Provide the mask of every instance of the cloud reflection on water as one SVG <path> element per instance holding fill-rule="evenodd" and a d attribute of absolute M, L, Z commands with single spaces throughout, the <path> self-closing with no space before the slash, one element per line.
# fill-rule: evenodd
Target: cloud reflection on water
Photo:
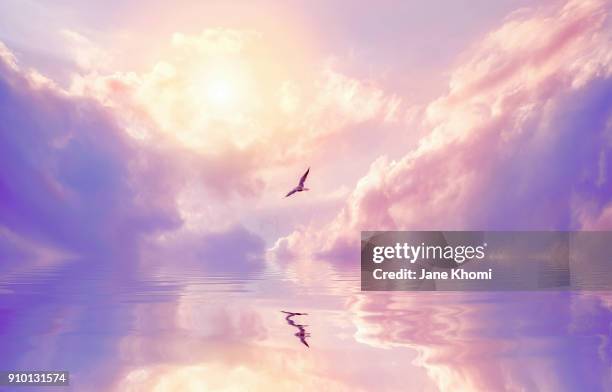
<path fill-rule="evenodd" d="M 610 342 L 612 319 L 609 294 L 583 294 L 554 292 L 528 293 L 439 293 L 417 294 L 365 293 L 354 296 L 350 304 L 357 330 L 356 339 L 365 344 L 383 348 L 409 347 L 420 354 L 415 364 L 426 368 L 429 375 L 440 390 L 609 390 L 612 383 L 612 350 Z"/>

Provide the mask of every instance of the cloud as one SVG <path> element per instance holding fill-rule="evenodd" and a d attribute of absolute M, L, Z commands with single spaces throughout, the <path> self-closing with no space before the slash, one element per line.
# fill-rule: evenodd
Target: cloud
<path fill-rule="evenodd" d="M 612 84 L 611 32 L 607 23 L 609 10 L 605 2 L 595 1 L 580 2 L 571 1 L 561 7 L 525 10 L 514 14 L 498 29 L 489 34 L 465 55 L 466 60 L 451 74 L 449 92 L 426 106 L 420 125 L 427 130 L 417 147 L 396 161 L 382 156 L 373 162 L 368 173 L 360 180 L 339 215 L 323 229 L 318 227 L 297 231 L 278 241 L 274 249 L 285 257 L 303 255 L 354 262 L 358 259 L 358 231 L 370 229 L 574 229 L 585 226 L 586 221 L 601 222 L 598 217 L 609 203 L 612 185 L 605 175 L 612 164 L 609 159 L 612 142 L 610 91 Z"/>
<path fill-rule="evenodd" d="M 174 184 L 168 174 L 170 168 L 164 156 L 154 149 L 143 148 L 115 122 L 112 114 L 92 100 L 67 96 L 64 92 L 21 70 L 10 55 L 4 54 L 0 63 L 0 198 L 0 219 L 5 229 L 34 242 L 47 243 L 69 252 L 89 254 L 125 254 L 134 250 L 139 237 L 145 234 L 176 227 L 179 223 L 173 199 Z"/>
<path fill-rule="evenodd" d="M 8 68 L 12 70 L 16 70 L 18 69 L 17 65 L 17 61 L 16 58 L 12 52 L 8 49 L 4 43 L 0 42 L 0 58 L 4 64 L 3 66 Z"/>
<path fill-rule="evenodd" d="M 67 29 L 62 29 L 60 32 L 60 36 L 65 40 L 65 44 L 75 64 L 82 69 L 90 71 L 100 69 L 108 69 L 110 66 L 110 57 L 108 53 L 95 45 L 89 38 L 75 31 Z"/>
<path fill-rule="evenodd" d="M 238 224 L 224 229 L 206 230 L 199 228 L 179 230 L 162 234 L 151 239 L 141 254 L 142 263 L 145 267 L 142 274 L 150 274 L 152 269 L 156 274 L 179 273 L 199 271 L 208 275 L 228 274 L 238 277 L 248 277 L 263 271 L 265 266 L 264 257 L 266 248 L 263 239 Z"/>
<path fill-rule="evenodd" d="M 10 51 L 4 50 L 0 64 L 0 142 L 0 199 L 0 250 L 15 266 L 28 258 L 33 266 L 62 257 L 100 258 L 111 255 L 108 262 L 122 263 L 125 258 L 140 255 L 147 262 L 158 261 L 162 265 L 179 257 L 185 262 L 190 262 L 209 272 L 239 272 L 248 274 L 262 271 L 265 245 L 261 238 L 241 226 L 228 221 L 214 229 L 201 226 L 183 226 L 184 222 L 192 223 L 178 196 L 194 182 L 204 183 L 206 197 L 226 195 L 233 192 L 245 195 L 255 192 L 263 185 L 256 180 L 239 176 L 246 166 L 253 166 L 253 160 L 230 146 L 213 154 L 201 156 L 160 140 L 158 144 L 147 143 L 132 136 L 123 128 L 114 111 L 89 98 L 73 96 L 52 85 L 40 84 L 20 68 Z"/>
<path fill-rule="evenodd" d="M 3 315 L 0 328 L 3 332 L 17 336 L 38 336 L 37 343 L 45 349 L 25 352 L 19 337 L 4 350 L 2 364 L 24 363 L 43 368 L 55 363 L 92 375 L 82 356 L 93 357 L 102 379 L 116 369 L 116 365 L 107 366 L 99 362 L 117 354 L 115 345 L 88 340 L 84 342 L 67 337 L 64 332 L 77 329 L 105 331 L 107 342 L 113 342 L 132 314 L 127 310 L 105 305 L 121 302 L 124 293 L 146 293 L 149 299 L 176 299 L 187 284 L 182 279 L 170 288 L 161 284 L 155 272 L 205 271 L 210 274 L 238 274 L 245 278 L 263 270 L 265 245 L 260 237 L 237 224 L 213 229 L 186 227 L 176 198 L 192 177 L 204 178 L 203 182 L 212 182 L 200 171 L 191 172 L 187 169 L 201 160 L 170 144 L 148 144 L 130 135 L 114 111 L 91 98 L 72 95 L 22 69 L 12 54 L 0 44 L 0 255 L 3 261 L 0 271 Z M 218 336 L 231 330 L 235 339 L 251 334 L 260 339 L 265 332 L 253 312 L 241 311 L 227 317 L 222 311 L 215 318 L 182 306 L 177 319 L 180 328 L 187 328 L 199 318 L 214 318 L 221 329 L 212 328 L 204 334 Z M 69 359 L 61 355 L 63 345 L 77 353 Z M 25 316 L 11 309 L 36 309 Z M 241 165 L 234 158 L 230 165 Z M 133 315 L 143 317 L 136 309 Z M 211 172 L 219 168 L 211 164 Z"/>
<path fill-rule="evenodd" d="M 175 33 L 172 38 L 172 45 L 147 72 L 118 72 L 104 74 L 97 71 L 75 75 L 70 91 L 77 96 L 93 97 L 112 109 L 130 134 L 146 143 L 173 143 L 190 157 L 189 171 L 201 174 L 212 194 L 223 200 L 230 197 L 255 198 L 262 195 L 269 181 L 262 173 L 337 149 L 343 138 L 338 135 L 350 135 L 359 126 L 366 123 L 387 124 L 402 122 L 402 108 L 400 97 L 385 93 L 374 81 L 357 79 L 341 73 L 330 66 L 302 58 L 302 53 L 279 59 L 280 46 L 273 37 L 246 30 L 208 29 L 197 35 Z"/>

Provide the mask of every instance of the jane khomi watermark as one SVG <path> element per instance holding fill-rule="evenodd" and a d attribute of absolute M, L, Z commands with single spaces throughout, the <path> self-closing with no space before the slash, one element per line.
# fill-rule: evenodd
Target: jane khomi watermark
<path fill-rule="evenodd" d="M 525 232 L 474 231 L 364 231 L 361 240 L 361 289 L 365 291 L 491 291 L 524 290 L 612 290 L 612 232 L 529 231 Z"/>

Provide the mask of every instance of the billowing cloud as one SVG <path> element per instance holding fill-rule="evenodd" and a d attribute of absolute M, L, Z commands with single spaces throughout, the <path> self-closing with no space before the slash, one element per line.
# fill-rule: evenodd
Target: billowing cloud
<path fill-rule="evenodd" d="M 155 267 L 170 265 L 178 269 L 164 268 L 162 272 L 188 271 L 193 266 L 212 275 L 224 273 L 251 274 L 263 270 L 265 245 L 260 237 L 239 226 L 198 228 L 195 232 L 183 227 L 184 217 L 177 202 L 178 195 L 190 176 L 203 176 L 183 169 L 196 158 L 179 154 L 182 150 L 171 145 L 145 143 L 129 134 L 113 111 L 90 98 L 71 95 L 36 74 L 22 68 L 7 48 L 0 44 L 0 253 L 3 262 L 0 268 L 1 332 L 31 339 L 34 335 L 43 349 L 25 354 L 19 337 L 6 346 L 2 358 L 3 366 L 25 364 L 27 368 L 46 368 L 59 364 L 86 372 L 81 354 L 104 361 L 105 355 L 116 352 L 113 344 L 105 346 L 95 342 L 80 343 L 71 359 L 62 357 L 59 347 L 73 344 L 62 334 L 73 328 L 102 329 L 106 332 L 119 330 L 120 325 L 133 317 L 135 325 L 141 327 L 139 308 L 115 312 L 115 307 L 100 306 L 105 302 L 121 303 L 120 292 L 148 292 L 150 300 L 156 293 L 167 294 L 156 284 Z M 239 312 L 237 321 L 221 312 L 215 318 L 220 329 L 212 329 L 204 334 L 219 336 L 233 328 L 236 335 L 265 333 L 251 311 Z M 172 327 L 187 328 L 198 317 L 214 318 L 211 314 L 199 316 L 183 305 L 178 311 L 172 305 Z M 12 309 L 23 308 L 33 310 L 26 317 Z M 87 307 L 78 306 L 79 301 L 87 302 Z M 100 374 L 111 370 L 105 366 Z"/>
<path fill-rule="evenodd" d="M 380 125 L 402 122 L 401 99 L 382 90 L 374 81 L 357 79 L 340 72 L 327 63 L 307 58 L 302 52 L 279 58 L 277 38 L 263 35 L 253 31 L 224 29 L 207 29 L 198 35 L 174 34 L 171 47 L 148 72 L 119 72 L 103 74 L 97 71 L 76 75 L 70 90 L 73 95 L 92 97 L 113 109 L 130 135 L 147 143 L 173 143 L 184 149 L 184 154 L 191 157 L 188 170 L 201 174 L 211 192 L 222 199 L 235 195 L 251 198 L 261 195 L 266 185 L 272 182 L 270 171 L 336 150 L 344 134 L 350 135 L 360 125 L 373 121 Z"/>
<path fill-rule="evenodd" d="M 589 0 L 517 12 L 467 52 L 451 75 L 448 93 L 423 107 L 407 109 L 419 129 L 405 129 L 406 98 L 387 93 L 376 81 L 349 72 L 315 55 L 288 30 L 272 36 L 253 31 L 213 28 L 196 35 L 176 33 L 148 71 L 127 71 L 108 59 L 107 48 L 76 29 L 61 32 L 78 73 L 68 89 L 20 65 L 16 57 L 0 43 L 0 237 L 1 277 L 0 330 L 7 338 L 0 361 L 3 368 L 70 368 L 77 389 L 131 391 L 231 389 L 228 380 L 252 390 L 397 390 L 427 386 L 423 368 L 440 389 L 593 389 L 610 384 L 610 296 L 546 293 L 541 296 L 500 296 L 477 302 L 470 298 L 355 294 L 355 281 L 337 272 L 332 264 L 311 262 L 314 257 L 355 262 L 360 229 L 545 228 L 607 228 L 612 220 L 610 173 L 610 54 L 609 5 Z M 312 343 L 310 350 L 300 344 L 279 309 L 306 311 Z M 265 262 L 264 230 L 275 238 L 301 224 L 305 227 L 278 241 L 273 252 L 278 262 L 304 257 L 281 272 Z M 281 199 L 307 165 L 311 165 L 310 194 Z M 427 73 L 404 73 L 387 81 L 409 90 L 411 77 L 428 81 Z M 107 36 L 117 50 L 129 33 Z M 401 53 L 391 57 L 394 68 L 403 66 L 406 59 Z M 353 189 L 353 180 L 368 162 L 370 168 Z M 335 39 L 333 30 L 322 28 L 321 37 Z M 160 41 L 152 34 L 133 45 Z M 415 148 L 404 143 L 423 134 Z M 418 27 L 402 37 L 420 36 Z M 357 44 L 351 35 L 343 48 Z M 326 227 L 308 223 L 332 220 Z M 369 6 L 358 10 L 370 18 Z M 370 61 L 359 61 L 362 72 Z M 417 352 L 417 367 L 409 366 Z M 345 312 L 346 295 L 353 295 Z"/>
<path fill-rule="evenodd" d="M 277 48 L 273 37 L 264 36 L 253 31 L 221 29 L 206 29 L 199 35 L 174 34 L 171 48 L 147 73 L 119 72 L 102 76 L 97 72 L 75 76 L 71 89 L 72 93 L 93 96 L 111 107 L 121 107 L 123 115 L 130 112 L 129 120 L 145 122 L 151 120 L 158 130 L 170 135 L 188 147 L 204 153 L 228 143 L 244 148 L 253 144 L 263 147 L 272 139 L 281 146 L 275 149 L 268 147 L 265 152 L 277 155 L 289 147 L 294 149 L 298 143 L 303 148 L 309 148 L 308 143 L 324 134 L 337 132 L 348 125 L 361 123 L 374 118 L 389 122 L 398 118 L 401 101 L 398 97 L 386 94 L 371 81 L 354 79 L 335 70 L 328 64 L 315 64 L 312 69 L 305 69 L 303 62 L 312 60 L 299 57 L 277 60 L 271 51 Z M 298 148 L 291 153 L 300 153 Z"/>
<path fill-rule="evenodd" d="M 603 222 L 602 213 L 609 204 L 612 185 L 608 178 L 612 140 L 610 93 L 612 82 L 611 32 L 609 28 L 609 7 L 602 1 L 571 1 L 560 7 L 521 11 L 512 15 L 502 27 L 489 34 L 465 56 L 466 60 L 452 73 L 448 94 L 430 103 L 425 109 L 421 124 L 427 131 L 416 148 L 397 161 L 382 156 L 372 164 L 369 171 L 359 182 L 339 215 L 322 230 L 316 228 L 297 231 L 277 242 L 275 250 L 284 256 L 309 255 L 354 261 L 358 259 L 358 231 L 371 229 L 569 229 L 589 226 L 589 222 Z"/>
<path fill-rule="evenodd" d="M 98 47 L 86 37 L 74 31 L 67 29 L 63 29 L 59 32 L 65 42 L 67 49 L 71 53 L 71 57 L 77 66 L 87 71 L 102 69 L 108 69 L 110 66 L 108 53 Z"/>
<path fill-rule="evenodd" d="M 0 220 L 5 230 L 34 243 L 49 244 L 68 252 L 91 254 L 125 254 L 134 250 L 139 237 L 145 234 L 176 227 L 179 221 L 174 202 L 175 185 L 168 175 L 170 168 L 164 156 L 154 149 L 143 148 L 117 125 L 111 113 L 90 99 L 69 97 L 62 91 L 27 72 L 21 70 L 9 52 L 4 49 L 0 66 L 0 199 Z"/>
<path fill-rule="evenodd" d="M 222 230 L 185 229 L 153 237 L 144 248 L 141 254 L 141 261 L 144 267 L 143 274 L 161 274 L 161 273 L 174 275 L 182 271 L 197 272 L 208 275 L 230 275 L 236 277 L 242 276 L 247 277 L 262 271 L 264 267 L 265 243 L 262 238 L 241 226 L 232 226 Z"/>

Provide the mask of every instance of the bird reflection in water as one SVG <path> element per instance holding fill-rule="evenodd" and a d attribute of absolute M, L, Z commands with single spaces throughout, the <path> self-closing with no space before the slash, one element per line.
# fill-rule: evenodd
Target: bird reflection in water
<path fill-rule="evenodd" d="M 307 325 L 298 324 L 291 319 L 295 316 L 300 316 L 307 315 L 307 313 L 297 313 L 284 311 L 280 311 L 286 314 L 285 320 L 286 320 L 288 324 L 298 329 L 298 332 L 294 334 L 305 346 L 310 347 L 306 340 L 307 337 L 310 337 L 310 334 L 306 332 L 305 328 Z"/>

